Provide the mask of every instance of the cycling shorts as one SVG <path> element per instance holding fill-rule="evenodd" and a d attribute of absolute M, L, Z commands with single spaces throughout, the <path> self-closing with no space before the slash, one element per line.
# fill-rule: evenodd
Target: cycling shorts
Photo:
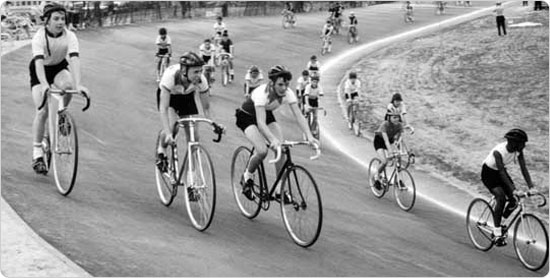
<path fill-rule="evenodd" d="M 353 100 L 359 96 L 358 93 L 359 92 L 354 92 L 352 93 L 351 94 L 351 100 Z M 345 99 L 348 100 L 349 98 L 348 94 L 345 94 Z"/>
<path fill-rule="evenodd" d="M 168 52 L 169 49 L 167 48 L 161 49 L 163 48 L 159 48 L 156 54 L 156 56 L 160 56 L 168 54 L 169 50 Z"/>
<path fill-rule="evenodd" d="M 212 56 L 210 56 L 202 55 L 202 58 L 206 65 L 207 63 L 208 65 L 208 63 L 210 60 Z"/>
<path fill-rule="evenodd" d="M 498 170 L 496 170 L 492 169 L 485 164 L 483 164 L 481 174 L 481 178 L 484 185 L 490 190 L 494 188 L 507 186 L 505 185 L 507 184 L 503 181 L 501 176 Z M 506 175 L 510 182 L 512 182 L 512 180 L 509 175 L 507 171 L 505 171 Z M 512 190 L 514 189 L 513 187 Z"/>
<path fill-rule="evenodd" d="M 236 119 L 236 124 L 243 132 L 251 125 L 257 125 L 256 115 L 253 115 L 246 112 L 240 108 L 238 108 L 235 113 Z M 274 116 L 272 111 L 266 111 L 266 124 L 268 125 L 271 123 L 276 122 L 276 120 Z"/>
<path fill-rule="evenodd" d="M 374 147 L 376 151 L 380 149 L 388 150 L 387 149 L 384 140 L 382 136 L 377 134 L 374 138 Z"/>
<path fill-rule="evenodd" d="M 62 62 L 56 65 L 46 66 L 45 67 L 44 65 L 46 78 L 49 85 L 53 84 L 55 78 L 57 74 L 63 70 L 69 70 L 68 68 L 68 64 L 67 60 L 63 60 Z M 29 67 L 30 79 L 30 83 L 31 89 L 36 85 L 40 84 L 40 82 L 36 74 L 35 59 L 33 59 L 30 63 Z"/>
<path fill-rule="evenodd" d="M 318 98 L 314 98 L 308 97 L 309 104 L 311 107 L 315 107 L 315 108 L 319 107 L 318 102 Z"/>
<path fill-rule="evenodd" d="M 173 108 L 176 113 L 180 118 L 185 116 L 198 114 L 198 110 L 197 106 L 195 102 L 194 94 L 187 94 L 185 95 L 171 95 L 170 100 L 169 107 Z M 160 105 L 160 98 L 161 90 L 159 87 L 157 90 L 157 108 L 159 111 Z"/>

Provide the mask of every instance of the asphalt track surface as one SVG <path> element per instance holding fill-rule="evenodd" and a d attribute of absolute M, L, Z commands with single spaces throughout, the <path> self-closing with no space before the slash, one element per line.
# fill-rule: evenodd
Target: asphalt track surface
<path fill-rule="evenodd" d="M 234 124 L 234 111 L 242 101 L 242 81 L 246 67 L 255 63 L 265 71 L 272 64 L 286 64 L 297 75 L 305 65 L 310 55 L 318 54 L 320 43 L 316 32 L 323 23 L 324 13 L 299 14 L 298 28 L 284 31 L 280 26 L 280 17 L 227 18 L 226 22 L 236 46 L 236 84 L 223 88 L 216 83 L 211 100 L 215 119 L 229 128 L 221 144 L 212 143 L 209 129 L 203 127 L 201 137 L 213 159 L 218 188 L 215 218 L 210 228 L 202 233 L 196 231 L 188 220 L 181 194 L 170 208 L 166 208 L 158 200 L 154 175 L 154 144 L 159 121 L 155 106 L 155 78 L 153 69 L 154 39 L 159 26 L 166 26 L 173 41 L 175 53 L 197 48 L 203 37 L 211 32 L 212 20 L 177 21 L 78 33 L 85 84 L 92 92 L 92 108 L 84 114 L 79 111 L 80 101 L 74 101 L 71 108 L 79 127 L 80 159 L 78 183 L 69 198 L 57 194 L 52 176 L 37 176 L 30 170 L 32 106 L 28 84 L 28 64 L 31 57 L 30 46 L 4 56 L 2 62 L 2 195 L 34 231 L 93 276 L 544 276 L 548 271 L 547 267 L 538 272 L 531 272 L 522 267 L 510 246 L 485 253 L 475 250 L 467 236 L 463 218 L 429 202 L 418 201 L 412 212 L 402 212 L 391 198 L 376 199 L 363 187 L 366 177 L 365 170 L 330 144 L 324 144 L 322 158 L 314 162 L 306 159 L 312 153 L 306 148 L 292 150 L 294 159 L 311 171 L 319 186 L 323 200 L 324 220 L 321 235 L 317 243 L 308 249 L 300 248 L 291 241 L 284 228 L 279 209 L 275 207 L 251 221 L 241 215 L 233 199 L 229 181 L 231 152 L 239 145 L 248 144 L 243 134 Z M 404 25 L 397 5 L 381 5 L 355 10 L 363 27 L 359 30 L 363 42 L 375 40 L 471 11 L 476 8 L 452 9 L 443 17 L 434 16 L 432 9 L 416 9 L 416 25 Z M 301 135 L 286 108 L 275 114 L 288 139 L 299 139 Z M 350 48 L 342 37 L 335 39 L 334 52 Z"/>

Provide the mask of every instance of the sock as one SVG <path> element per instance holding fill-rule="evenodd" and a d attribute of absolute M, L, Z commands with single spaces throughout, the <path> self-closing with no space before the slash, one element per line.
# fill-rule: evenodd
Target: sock
<path fill-rule="evenodd" d="M 247 181 L 251 179 L 253 179 L 253 173 L 248 172 L 248 168 L 244 173 L 243 176 L 246 182 Z"/>
<path fill-rule="evenodd" d="M 499 227 L 495 227 L 493 231 L 495 237 L 501 237 L 502 235 L 502 229 L 499 225 Z"/>
<path fill-rule="evenodd" d="M 36 159 L 43 156 L 44 155 L 42 147 L 42 143 L 33 143 L 33 159 Z"/>

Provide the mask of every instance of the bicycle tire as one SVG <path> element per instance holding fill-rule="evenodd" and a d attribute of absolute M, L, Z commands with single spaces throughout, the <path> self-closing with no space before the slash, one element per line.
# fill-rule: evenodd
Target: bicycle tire
<path fill-rule="evenodd" d="M 384 185 L 380 185 L 383 187 L 381 189 L 377 189 L 374 185 L 374 177 L 377 170 L 380 164 L 382 163 L 380 159 L 376 158 L 374 158 L 370 161 L 368 170 L 367 175 L 368 186 L 369 186 L 372 192 L 375 197 L 379 198 L 383 197 L 386 192 L 386 189 Z"/>
<path fill-rule="evenodd" d="M 321 232 L 323 215 L 321 197 L 315 181 L 310 173 L 304 167 L 297 165 L 293 165 L 285 174 L 281 188 L 281 213 L 285 227 L 289 235 L 296 244 L 305 248 L 314 244 L 317 240 Z M 289 196 L 290 200 L 286 200 L 285 195 Z M 306 227 L 302 227 L 305 223 Z M 297 173 L 304 173 L 301 175 Z"/>
<path fill-rule="evenodd" d="M 216 185 L 214 167 L 208 151 L 201 145 L 193 145 L 191 151 L 191 155 L 195 156 L 195 166 L 197 167 L 194 172 L 189 173 L 188 152 L 186 155 L 182 167 L 182 179 L 184 179 L 185 187 L 184 191 L 186 203 L 186 207 L 188 214 L 193 226 L 199 231 L 205 231 L 210 225 L 214 217 L 216 201 Z M 189 191 L 194 192 L 191 196 Z"/>
<path fill-rule="evenodd" d="M 410 211 L 413 207 L 415 203 L 416 195 L 416 189 L 414 180 L 411 174 L 405 169 L 401 169 L 396 175 L 400 175 L 399 180 L 399 184 L 394 184 L 394 195 L 397 203 L 400 208 L 405 211 Z M 406 181 L 405 177 L 410 180 Z"/>
<path fill-rule="evenodd" d="M 513 236 L 514 249 L 521 263 L 529 270 L 536 271 L 546 265 L 549 254 L 549 242 L 547 230 L 541 220 L 533 214 L 525 213 L 517 220 L 514 229 L 514 238 Z M 532 259 L 527 257 L 533 257 L 533 261 Z"/>
<path fill-rule="evenodd" d="M 224 65 L 223 67 L 222 65 L 221 74 L 222 84 L 224 87 L 227 86 L 229 78 L 228 70 L 228 66 Z"/>
<path fill-rule="evenodd" d="M 160 202 L 167 207 L 171 205 L 177 193 L 177 176 L 176 172 L 178 171 L 177 150 L 177 146 L 173 145 L 169 145 L 166 149 L 167 151 L 166 155 L 168 159 L 168 173 L 165 174 L 160 171 L 156 165 L 154 166 L 155 170 L 155 174 L 157 190 L 159 195 Z M 160 131 L 157 137 L 155 148 L 155 154 L 157 153 L 157 149 L 159 142 L 161 133 Z"/>
<path fill-rule="evenodd" d="M 53 131 L 49 134 L 54 134 L 52 141 L 53 150 L 52 153 L 52 162 L 56 186 L 60 194 L 67 196 L 73 190 L 77 176 L 78 164 L 78 140 L 76 124 L 68 111 L 64 111 L 65 121 L 70 124 L 64 127 L 66 135 L 63 135 L 58 124 L 58 120 L 59 114 L 54 112 L 57 116 L 50 119 L 56 121 L 51 123 L 55 131 Z"/>
<path fill-rule="evenodd" d="M 42 145 L 44 153 L 44 160 L 46 164 L 46 175 L 52 165 L 51 163 L 52 157 L 51 147 L 51 143 L 49 135 L 45 135 L 43 138 Z"/>
<path fill-rule="evenodd" d="M 468 235 L 471 241 L 476 248 L 482 251 L 487 251 L 492 248 L 494 244 L 492 232 L 494 225 L 494 213 L 492 208 L 486 200 L 479 198 L 475 198 L 470 204 L 467 211 L 466 224 Z"/>
<path fill-rule="evenodd" d="M 244 216 L 250 219 L 256 218 L 260 211 L 262 202 L 259 198 L 257 194 L 254 194 L 254 199 L 250 200 L 242 194 L 243 178 L 243 174 L 248 164 L 252 151 L 244 146 L 240 146 L 235 150 L 232 158 L 231 171 L 231 182 L 233 191 L 233 195 L 239 209 Z M 264 175 L 259 166 L 255 174 L 255 187 L 253 191 L 259 194 L 260 190 L 259 186 L 260 184 L 260 178 Z"/>
<path fill-rule="evenodd" d="M 287 29 L 289 27 L 288 25 L 290 24 L 289 21 L 288 21 L 286 16 L 283 16 L 282 21 L 282 25 L 283 29 Z"/>

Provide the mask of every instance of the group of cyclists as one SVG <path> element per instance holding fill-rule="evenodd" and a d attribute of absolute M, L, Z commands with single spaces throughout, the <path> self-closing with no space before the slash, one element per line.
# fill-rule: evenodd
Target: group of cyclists
<path fill-rule="evenodd" d="M 304 117 L 301 107 L 318 107 L 320 98 L 324 93 L 320 85 L 320 64 L 316 56 L 312 56 L 298 80 L 295 92 L 290 87 L 293 74 L 283 65 L 274 65 L 267 72 L 267 78 L 265 82 L 261 70 L 256 66 L 251 66 L 245 77 L 244 93 L 245 99 L 235 112 L 235 122 L 256 150 L 243 174 L 243 194 L 250 198 L 254 174 L 258 166 L 265 158 L 269 149 L 278 149 L 283 141 L 283 132 L 273 112 L 283 105 L 289 106 L 294 118 L 309 143 L 318 147 L 319 142 L 312 134 Z M 67 12 L 63 6 L 51 2 L 44 7 L 43 14 L 44 26 L 38 29 L 32 40 L 32 59 L 29 66 L 31 92 L 35 107 L 39 108 L 45 92 L 52 86 L 62 90 L 75 89 L 88 93 L 88 89 L 81 85 L 79 45 L 76 35 L 66 27 L 66 18 Z M 210 117 L 207 93 L 211 85 L 203 73 L 203 67 L 214 59 L 212 52 L 203 51 L 199 54 L 189 51 L 178 57 L 177 63 L 168 67 L 159 78 L 157 90 L 157 103 L 162 131 L 157 150 L 156 164 L 160 171 L 167 171 L 166 146 L 174 141 L 172 130 L 173 124 L 178 118 L 191 117 L 200 114 Z M 527 134 L 522 129 L 513 129 L 505 134 L 506 141 L 495 146 L 483 162 L 481 173 L 483 183 L 496 198 L 494 234 L 497 240 L 497 246 L 506 244 L 501 235 L 500 221 L 516 204 L 513 194 L 514 185 L 505 167 L 518 160 L 525 179 L 529 187 L 534 187 L 525 164 L 523 150 L 528 139 Z M 406 109 L 401 94 L 395 93 L 387 107 L 386 118 L 376 131 L 373 143 L 375 150 L 383 162 L 378 171 L 382 171 L 386 163 L 387 152 L 407 127 L 414 131 L 405 119 Z M 36 111 L 32 127 L 33 137 L 32 167 L 36 173 L 43 174 L 47 172 L 42 145 L 48 113 L 48 105 Z M 350 72 L 344 87 L 344 97 L 349 104 L 360 96 L 361 84 L 356 72 Z M 219 40 L 223 52 L 232 53 L 232 43 L 228 38 L 228 32 L 220 16 L 215 25 L 215 41 Z M 161 28 L 157 39 L 158 55 L 171 54 L 171 41 L 165 28 Z M 60 96 L 57 111 L 64 111 L 71 101 L 70 95 Z M 70 131 L 63 117 L 59 117 L 59 126 Z M 200 50 L 209 49 L 206 39 Z M 282 166 L 280 161 L 276 165 L 277 171 Z M 190 137 L 188 128 L 185 136 Z"/>

